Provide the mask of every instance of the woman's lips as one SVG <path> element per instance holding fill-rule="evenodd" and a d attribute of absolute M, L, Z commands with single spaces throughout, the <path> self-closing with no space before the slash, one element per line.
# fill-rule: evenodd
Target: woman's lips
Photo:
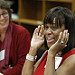
<path fill-rule="evenodd" d="M 54 39 L 47 39 L 47 42 L 50 43 L 54 41 Z"/>
<path fill-rule="evenodd" d="M 5 22 L 0 22 L 0 26 L 1 24 L 2 26 L 5 25 Z"/>

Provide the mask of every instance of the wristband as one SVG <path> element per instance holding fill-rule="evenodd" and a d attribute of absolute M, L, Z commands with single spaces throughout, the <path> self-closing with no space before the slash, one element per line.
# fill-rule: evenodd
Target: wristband
<path fill-rule="evenodd" d="M 27 60 L 31 61 L 35 61 L 37 57 L 38 56 L 34 56 L 27 54 L 26 57 Z"/>
<path fill-rule="evenodd" d="M 3 75 L 1 72 L 0 75 Z"/>

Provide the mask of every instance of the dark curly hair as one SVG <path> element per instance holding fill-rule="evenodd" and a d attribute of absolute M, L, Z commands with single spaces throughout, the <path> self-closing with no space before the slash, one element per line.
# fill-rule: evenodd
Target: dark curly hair
<path fill-rule="evenodd" d="M 4 0 L 0 0 L 0 9 L 6 9 L 7 10 L 9 15 L 9 19 L 11 19 L 11 15 L 13 11 L 10 7 L 10 5 Z"/>

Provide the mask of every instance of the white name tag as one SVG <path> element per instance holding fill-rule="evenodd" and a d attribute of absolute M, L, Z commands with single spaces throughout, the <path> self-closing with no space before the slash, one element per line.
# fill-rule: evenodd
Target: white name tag
<path fill-rule="evenodd" d="M 4 59 L 5 57 L 5 49 L 1 51 L 0 52 L 0 61 Z"/>
<path fill-rule="evenodd" d="M 62 57 L 55 57 L 55 68 L 56 70 L 59 66 L 62 60 Z"/>
<path fill-rule="evenodd" d="M 56 70 L 59 66 L 62 60 L 62 57 L 55 57 L 55 68 Z M 43 67 L 46 68 L 46 65 Z"/>

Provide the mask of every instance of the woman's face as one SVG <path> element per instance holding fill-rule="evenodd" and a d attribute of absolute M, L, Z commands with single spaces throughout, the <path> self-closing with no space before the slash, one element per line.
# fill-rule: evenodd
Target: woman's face
<path fill-rule="evenodd" d="M 5 9 L 0 9 L 0 29 L 4 29 L 8 27 L 9 23 L 9 15 L 7 10 Z"/>
<path fill-rule="evenodd" d="M 49 48 L 58 40 L 59 34 L 59 33 L 64 31 L 65 28 L 64 23 L 61 27 L 60 29 L 60 27 L 56 27 L 54 23 L 54 25 L 48 24 L 46 24 L 45 27 L 45 35 L 47 43 L 47 45 Z"/>

